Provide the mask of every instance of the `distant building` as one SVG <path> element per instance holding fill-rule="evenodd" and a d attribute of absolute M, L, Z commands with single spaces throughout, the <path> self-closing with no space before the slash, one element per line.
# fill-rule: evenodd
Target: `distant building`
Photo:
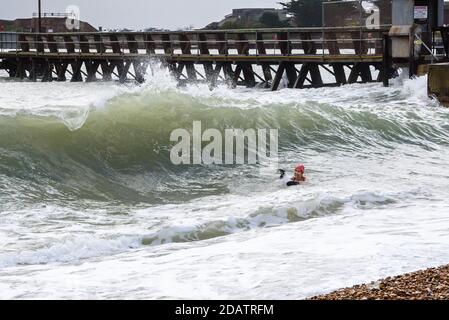
<path fill-rule="evenodd" d="M 37 16 L 32 18 L 28 18 L 12 20 L 0 20 L 0 26 L 2 26 L 4 31 L 19 32 L 35 32 L 38 28 L 38 20 Z M 41 21 L 42 25 L 43 32 L 67 32 L 72 31 L 67 29 L 66 25 L 66 21 L 67 17 L 63 14 L 45 14 Z M 97 30 L 93 26 L 86 22 L 80 21 L 80 32 L 96 32 Z"/>

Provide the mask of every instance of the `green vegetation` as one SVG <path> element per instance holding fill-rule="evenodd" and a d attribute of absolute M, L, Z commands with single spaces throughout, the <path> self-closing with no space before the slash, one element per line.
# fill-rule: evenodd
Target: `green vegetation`
<path fill-rule="evenodd" d="M 218 29 L 228 30 L 229 29 L 245 29 L 260 28 L 263 26 L 258 22 L 245 22 L 240 20 L 236 20 L 234 21 L 228 21 L 224 22 L 222 26 Z"/>
<path fill-rule="evenodd" d="M 261 25 L 265 28 L 276 28 L 289 27 L 289 23 L 286 21 L 281 21 L 278 14 L 277 14 L 273 12 L 264 12 L 259 21 Z"/>
<path fill-rule="evenodd" d="M 243 29 L 266 28 L 281 28 L 290 26 L 288 21 L 281 21 L 278 14 L 271 12 L 265 12 L 258 21 L 245 21 L 241 19 L 237 19 L 233 21 L 228 21 L 224 22 L 220 29 Z"/>
<path fill-rule="evenodd" d="M 322 27 L 322 4 L 325 0 L 291 0 L 291 2 L 284 3 L 280 3 L 284 8 L 288 12 L 293 16 L 298 27 Z"/>

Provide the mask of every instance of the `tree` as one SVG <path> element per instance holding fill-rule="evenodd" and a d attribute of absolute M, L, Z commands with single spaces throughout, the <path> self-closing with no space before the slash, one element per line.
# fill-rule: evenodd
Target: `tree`
<path fill-rule="evenodd" d="M 281 21 L 278 14 L 274 12 L 264 12 L 259 21 L 263 26 L 263 27 L 270 28 L 278 28 L 287 27 L 288 23 Z"/>
<path fill-rule="evenodd" d="M 282 2 L 280 3 L 289 14 L 293 16 L 298 27 L 321 27 L 323 24 L 323 2 L 327 2 L 324 0 L 292 0 L 289 2 Z M 356 6 L 355 2 L 351 2 L 345 3 L 344 0 L 335 0 L 338 1 L 342 1 L 344 5 L 340 6 L 334 5 L 331 11 L 338 10 L 344 12 L 330 12 L 327 9 L 326 15 L 333 15 L 334 20 L 338 16 L 347 13 L 348 8 Z M 350 6 L 346 6 L 347 3 Z"/>
<path fill-rule="evenodd" d="M 291 0 L 291 2 L 285 3 L 280 3 L 288 13 L 289 13 L 295 18 L 296 24 L 300 27 L 322 27 L 322 4 L 325 0 Z"/>

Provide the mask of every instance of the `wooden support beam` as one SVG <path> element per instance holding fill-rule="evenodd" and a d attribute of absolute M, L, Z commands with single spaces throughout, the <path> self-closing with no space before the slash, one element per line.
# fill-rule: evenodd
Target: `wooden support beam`
<path fill-rule="evenodd" d="M 85 65 L 87 72 L 86 82 L 93 82 L 97 81 L 97 77 L 96 76 L 98 69 L 100 65 L 100 62 L 96 60 L 92 61 L 91 60 L 87 60 L 86 62 L 85 60 Z"/>
<path fill-rule="evenodd" d="M 391 65 L 390 44 L 390 39 L 388 34 L 383 35 L 383 55 L 382 68 L 379 74 L 380 77 L 382 74 L 382 80 L 384 88 L 389 86 L 390 73 Z"/>
<path fill-rule="evenodd" d="M 81 70 L 83 62 L 80 60 L 76 60 L 71 63 L 71 66 L 73 73 L 72 77 L 71 82 L 82 82 L 83 80 L 83 76 Z"/>
<path fill-rule="evenodd" d="M 288 81 L 288 88 L 293 88 L 295 84 L 297 78 L 297 74 L 296 69 L 294 63 L 285 63 L 285 69 Z"/>
<path fill-rule="evenodd" d="M 238 63 L 237 66 L 234 78 L 234 81 L 237 82 L 240 76 L 240 73 L 243 72 L 243 81 L 247 87 L 255 87 L 256 83 L 252 66 L 250 63 Z M 236 47 L 239 55 L 249 55 L 249 44 L 247 38 L 245 34 L 241 33 L 242 34 L 238 34 L 237 39 Z"/>
<path fill-rule="evenodd" d="M 192 62 L 190 62 L 185 64 L 187 73 L 188 80 L 192 82 L 196 82 L 198 80 L 197 78 L 197 74 L 194 63 Z"/>
<path fill-rule="evenodd" d="M 261 66 L 263 72 L 265 85 L 267 87 L 269 87 L 269 83 L 273 80 L 271 72 L 270 65 L 266 63 L 262 63 Z M 264 41 L 264 38 L 262 33 L 257 33 L 257 47 L 258 55 L 266 55 L 266 49 Z"/>
<path fill-rule="evenodd" d="M 444 53 L 447 59 L 449 59 L 449 29 L 447 28 L 445 28 L 440 31 L 442 39 L 444 51 Z"/>
<path fill-rule="evenodd" d="M 274 79 L 272 83 L 271 90 L 273 91 L 277 91 L 279 87 L 281 81 L 286 68 L 286 64 L 285 62 L 281 62 L 276 72 Z"/>
<path fill-rule="evenodd" d="M 323 82 L 321 74 L 319 67 L 319 65 L 315 63 L 311 63 L 313 64 L 309 64 L 309 69 L 311 77 L 312 82 L 312 86 L 316 88 L 321 87 L 323 86 Z"/>
<path fill-rule="evenodd" d="M 367 83 L 365 82 L 370 82 L 372 81 L 372 77 L 370 68 L 370 64 L 357 62 L 352 69 L 350 75 L 348 79 L 348 83 L 355 83 L 357 82 L 359 77 L 360 77 L 362 82 Z"/>
<path fill-rule="evenodd" d="M 294 88 L 298 88 L 299 89 L 304 87 L 304 83 L 307 78 L 307 76 L 309 72 L 309 65 L 307 64 L 303 64 L 298 75 Z"/>
<path fill-rule="evenodd" d="M 245 85 L 250 88 L 255 87 L 256 85 L 255 74 L 253 70 L 252 65 L 249 63 L 241 64 L 243 73 Z"/>
<path fill-rule="evenodd" d="M 53 65 L 50 61 L 46 60 L 42 62 L 43 70 L 42 82 L 52 82 L 53 80 Z"/>
<path fill-rule="evenodd" d="M 133 79 L 137 81 L 137 78 L 135 74 L 134 74 L 130 71 L 129 70 L 127 74 L 131 76 Z"/>
<path fill-rule="evenodd" d="M 183 74 L 183 69 L 184 71 L 185 64 L 184 62 L 180 62 L 177 67 L 175 65 L 173 69 L 172 68 L 172 73 L 175 78 L 175 80 L 179 80 Z"/>
<path fill-rule="evenodd" d="M 361 63 L 360 68 L 360 75 L 363 83 L 371 82 L 373 81 L 371 71 L 370 65 L 367 63 Z"/>
<path fill-rule="evenodd" d="M 179 67 L 183 66 L 180 72 L 178 72 L 178 67 L 176 63 L 175 62 L 171 62 L 163 61 L 161 64 L 161 69 L 165 69 L 165 68 L 169 71 L 173 78 L 178 79 L 179 79 L 181 74 L 182 74 L 182 70 L 184 67 L 183 61 L 179 63 Z"/>
<path fill-rule="evenodd" d="M 118 61 L 116 64 L 119 77 L 119 81 L 120 83 L 124 83 L 127 79 L 128 72 L 131 65 L 131 61 L 129 60 L 125 60 L 127 61 Z"/>
<path fill-rule="evenodd" d="M 145 77 L 149 62 L 147 61 L 142 62 L 133 60 L 133 66 L 135 73 L 135 78 L 138 83 L 142 83 L 145 81 Z"/>
<path fill-rule="evenodd" d="M 55 63 L 55 67 L 57 76 L 57 81 L 62 82 L 66 81 L 66 74 L 68 66 L 68 63 L 66 62 L 58 62 L 60 63 Z"/>
<path fill-rule="evenodd" d="M 335 72 L 329 68 L 324 64 L 323 64 L 320 66 L 332 75 L 335 76 Z"/>
<path fill-rule="evenodd" d="M 15 77 L 17 68 L 17 64 L 15 58 L 14 60 L 10 59 L 7 59 L 0 62 L 0 69 L 2 69 L 8 72 L 10 78 L 11 76 L 11 78 Z"/>
<path fill-rule="evenodd" d="M 200 72 L 195 68 L 195 73 L 196 71 L 197 76 L 199 76 L 202 80 L 207 81 L 206 77 Z"/>
<path fill-rule="evenodd" d="M 265 85 L 265 87 L 269 87 L 271 82 L 273 79 L 271 72 L 271 69 L 269 65 L 267 64 L 262 64 L 262 69 L 264 77 Z"/>
<path fill-rule="evenodd" d="M 332 67 L 334 71 L 335 81 L 336 79 L 336 84 L 342 85 L 347 83 L 346 76 L 344 68 L 345 67 L 341 64 L 333 64 Z"/>
<path fill-rule="evenodd" d="M 113 62 L 109 63 L 108 61 L 102 61 L 101 64 L 101 68 L 103 75 L 103 80 L 106 81 L 111 81 L 112 79 L 112 75 L 114 71 L 115 67 L 115 65 Z"/>
<path fill-rule="evenodd" d="M 17 64 L 17 66 L 15 74 L 15 78 L 18 79 L 22 80 L 26 77 L 26 73 L 25 69 L 24 62 L 22 59 L 18 59 Z"/>
<path fill-rule="evenodd" d="M 232 65 L 233 64 L 226 62 L 228 63 L 223 63 L 223 70 L 225 78 L 225 80 L 228 86 L 233 88 L 236 86 L 236 82 L 237 80 L 234 80 L 234 71 Z M 236 78 L 238 79 L 238 77 Z"/>
<path fill-rule="evenodd" d="M 181 49 L 182 54 L 189 55 L 192 53 L 191 50 L 191 43 L 189 37 L 185 34 L 181 34 L 180 33 L 179 38 Z M 197 80 L 197 75 L 195 67 L 193 62 L 187 62 L 185 63 L 184 64 L 186 69 L 187 75 L 187 79 L 191 82 L 196 82 Z M 182 70 L 181 73 L 182 75 Z"/>
<path fill-rule="evenodd" d="M 34 82 L 38 81 L 37 80 L 37 64 L 36 59 L 31 59 L 31 63 L 29 75 L 29 79 Z"/>
<path fill-rule="evenodd" d="M 242 71 L 242 69 L 243 69 L 241 64 L 237 64 L 237 66 L 236 66 L 232 80 L 232 84 L 234 85 L 234 84 L 236 85 L 240 77 L 240 75 Z"/>
<path fill-rule="evenodd" d="M 304 82 L 307 80 L 311 83 L 312 87 L 319 87 L 323 86 L 323 82 L 318 64 L 314 63 L 306 63 L 302 65 L 302 66 L 296 81 L 293 87 L 296 88 L 304 88 Z M 310 79 L 307 77 L 310 72 Z"/>
<path fill-rule="evenodd" d="M 215 87 L 220 73 L 223 67 L 223 63 L 219 62 L 216 65 L 215 69 L 212 70 L 212 74 L 209 77 L 209 88 L 211 89 Z M 208 74 L 207 70 L 206 72 L 206 76 Z M 213 66 L 212 67 L 213 69 Z"/>
<path fill-rule="evenodd" d="M 262 83 L 265 83 L 265 79 L 258 75 L 257 72 L 253 71 L 254 76 L 259 79 Z"/>
<path fill-rule="evenodd" d="M 208 82 L 212 82 L 214 75 L 215 70 L 214 69 L 213 64 L 210 62 L 205 62 L 207 63 L 203 63 L 203 65 L 205 72 L 206 79 Z M 221 71 L 221 67 L 220 65 L 220 69 Z"/>
<path fill-rule="evenodd" d="M 357 62 L 352 68 L 352 69 L 348 78 L 348 82 L 349 84 L 356 83 L 358 79 L 360 74 L 360 70 L 359 65 Z"/>

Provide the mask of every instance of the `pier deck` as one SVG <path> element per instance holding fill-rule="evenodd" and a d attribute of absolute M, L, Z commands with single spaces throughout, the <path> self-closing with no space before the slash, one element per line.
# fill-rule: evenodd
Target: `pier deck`
<path fill-rule="evenodd" d="M 384 73 L 384 35 L 389 28 L 374 29 L 352 28 L 269 29 L 253 30 L 163 32 L 91 33 L 48 33 L 44 34 L 18 33 L 14 41 L 9 41 L 8 46 L 17 49 L 0 50 L 0 69 L 6 70 L 10 77 L 35 81 L 92 81 L 117 79 L 122 82 L 132 80 L 140 82 L 144 81 L 147 69 L 158 63 L 170 70 L 175 78 L 182 82 L 190 81 L 195 82 L 206 81 L 213 87 L 219 82 L 225 82 L 231 86 L 242 85 L 253 87 L 261 84 L 276 91 L 284 77 L 291 88 L 315 87 L 360 82 L 385 81 L 388 72 Z"/>

